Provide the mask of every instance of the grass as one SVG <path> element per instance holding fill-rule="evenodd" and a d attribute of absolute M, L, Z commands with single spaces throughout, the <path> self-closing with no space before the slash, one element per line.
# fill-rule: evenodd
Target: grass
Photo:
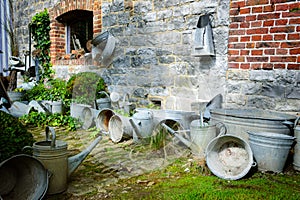
<path fill-rule="evenodd" d="M 142 176 L 120 181 L 119 184 L 128 186 L 111 190 L 112 199 L 171 199 L 177 200 L 182 199 L 186 200 L 191 199 L 209 199 L 216 200 L 220 199 L 224 200 L 257 199 L 300 199 L 300 173 L 295 171 L 283 174 L 264 173 L 256 172 L 239 180 L 231 181 L 221 179 L 210 173 L 200 173 L 201 169 L 197 163 L 193 163 L 190 168 L 190 172 L 184 172 L 184 161 L 180 160 L 178 162 L 174 163 L 165 170 L 152 172 Z"/>

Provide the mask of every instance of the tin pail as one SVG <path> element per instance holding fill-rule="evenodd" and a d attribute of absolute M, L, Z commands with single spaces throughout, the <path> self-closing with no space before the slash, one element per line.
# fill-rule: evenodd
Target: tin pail
<path fill-rule="evenodd" d="M 115 112 L 113 110 L 106 108 L 107 109 L 102 109 L 99 113 L 95 119 L 96 127 L 101 130 L 105 132 L 108 132 L 109 127 L 109 123 L 110 119 L 114 114 L 115 116 Z"/>
<path fill-rule="evenodd" d="M 293 165 L 294 169 L 300 171 L 300 125 L 298 125 L 298 123 L 300 119 L 300 118 L 299 116 L 295 122 L 294 131 L 294 135 L 296 139 L 296 143 L 294 147 L 294 148 Z"/>
<path fill-rule="evenodd" d="M 255 160 L 256 160 L 259 171 L 263 171 L 282 172 L 286 162 L 291 147 L 294 142 L 295 138 L 291 136 L 283 134 L 267 132 L 258 132 L 248 131 L 249 137 L 249 143 L 253 152 Z"/>
<path fill-rule="evenodd" d="M 102 91 L 98 93 L 104 94 L 107 96 L 104 98 L 100 98 L 96 100 L 96 106 L 98 107 L 95 107 L 99 110 L 106 108 L 111 108 L 111 101 L 110 97 L 106 92 Z"/>
<path fill-rule="evenodd" d="M 130 120 L 130 118 L 125 116 L 119 115 L 113 115 L 110 119 L 108 124 L 109 130 L 110 139 L 114 142 L 116 143 L 121 141 L 124 138 L 132 138 L 133 134 L 133 128 L 129 120 Z"/>

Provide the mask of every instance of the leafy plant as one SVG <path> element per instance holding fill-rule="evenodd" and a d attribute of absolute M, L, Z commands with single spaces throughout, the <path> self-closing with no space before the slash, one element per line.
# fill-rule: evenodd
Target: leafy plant
<path fill-rule="evenodd" d="M 64 101 L 67 97 L 66 82 L 63 80 L 59 79 L 55 79 L 47 80 L 49 79 L 44 79 L 44 83 L 40 83 L 35 86 L 30 90 L 27 90 L 27 91 L 24 98 L 28 100 L 28 101 L 35 100 L 48 100 L 55 101 L 62 100 Z"/>
<path fill-rule="evenodd" d="M 44 72 L 42 75 L 42 80 L 45 78 L 50 78 L 53 73 L 53 70 L 51 69 L 52 65 L 50 62 L 50 44 L 51 46 L 50 37 L 50 20 L 49 15 L 47 10 L 45 8 L 45 10 L 33 16 L 30 26 L 33 40 L 35 41 L 34 47 L 35 47 L 37 52 L 38 52 L 36 56 L 38 59 L 44 70 Z"/>
<path fill-rule="evenodd" d="M 76 119 L 68 115 L 63 115 L 58 113 L 52 114 L 48 114 L 41 112 L 31 112 L 27 115 L 25 115 L 20 118 L 20 120 L 22 120 L 24 124 L 29 125 L 40 127 L 51 126 L 63 126 L 67 127 L 68 130 L 73 131 L 77 129 L 80 125 L 79 121 Z"/>
<path fill-rule="evenodd" d="M 32 134 L 31 133 L 27 131 L 26 127 L 16 118 L 11 115 L 4 112 L 0 111 L 0 130 L 1 128 L 0 137 L 0 162 L 14 155 L 21 153 L 23 153 L 22 148 L 25 146 L 30 146 L 34 143 L 34 139 Z"/>

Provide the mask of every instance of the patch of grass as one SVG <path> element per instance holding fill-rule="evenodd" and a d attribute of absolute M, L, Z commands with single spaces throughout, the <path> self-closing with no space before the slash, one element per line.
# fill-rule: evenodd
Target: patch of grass
<path fill-rule="evenodd" d="M 199 167 L 195 161 L 189 164 L 190 172 L 183 172 L 187 161 L 179 159 L 164 170 L 152 172 L 144 175 L 126 180 L 126 184 L 131 190 L 124 192 L 123 188 L 113 192 L 113 199 L 177 199 L 182 199 L 186 200 L 191 199 L 220 199 L 224 200 L 229 199 L 237 200 L 242 199 L 300 199 L 300 192 L 299 188 L 300 184 L 300 173 L 296 172 L 288 175 L 286 174 L 279 174 L 263 173 L 257 172 L 250 177 L 234 181 L 223 180 L 213 175 L 206 175 L 199 172 Z M 142 183 L 154 182 L 155 184 L 148 186 L 140 183 L 136 180 L 143 180 Z M 122 186 L 122 181 L 120 183 Z"/>

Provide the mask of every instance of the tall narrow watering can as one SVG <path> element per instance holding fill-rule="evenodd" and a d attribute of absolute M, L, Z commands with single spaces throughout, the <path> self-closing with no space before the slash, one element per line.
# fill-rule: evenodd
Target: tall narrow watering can
<path fill-rule="evenodd" d="M 51 174 L 49 182 L 49 185 L 47 193 L 50 194 L 55 194 L 63 192 L 67 189 L 67 180 L 70 174 L 76 170 L 77 168 L 87 156 L 99 142 L 102 138 L 101 136 L 97 137 L 85 150 L 78 154 L 68 158 L 67 143 L 63 141 L 56 140 L 56 135 L 54 129 L 51 127 L 46 127 L 46 140 L 34 143 L 32 148 L 33 152 L 33 157 L 37 158 L 44 165 L 46 169 L 48 169 Z M 49 130 L 51 133 L 52 139 L 49 138 Z"/>
<path fill-rule="evenodd" d="M 207 125 L 203 126 L 200 122 L 200 120 L 193 120 L 191 123 L 190 130 L 185 130 L 190 132 L 190 138 L 186 138 L 181 135 L 172 129 L 164 123 L 160 124 L 183 143 L 189 148 L 190 148 L 193 154 L 201 159 L 205 159 L 205 150 L 210 141 L 216 137 L 217 135 L 217 129 L 218 127 L 220 131 L 219 135 L 222 135 L 226 133 L 226 128 L 224 124 L 220 123 L 216 125 Z"/>

